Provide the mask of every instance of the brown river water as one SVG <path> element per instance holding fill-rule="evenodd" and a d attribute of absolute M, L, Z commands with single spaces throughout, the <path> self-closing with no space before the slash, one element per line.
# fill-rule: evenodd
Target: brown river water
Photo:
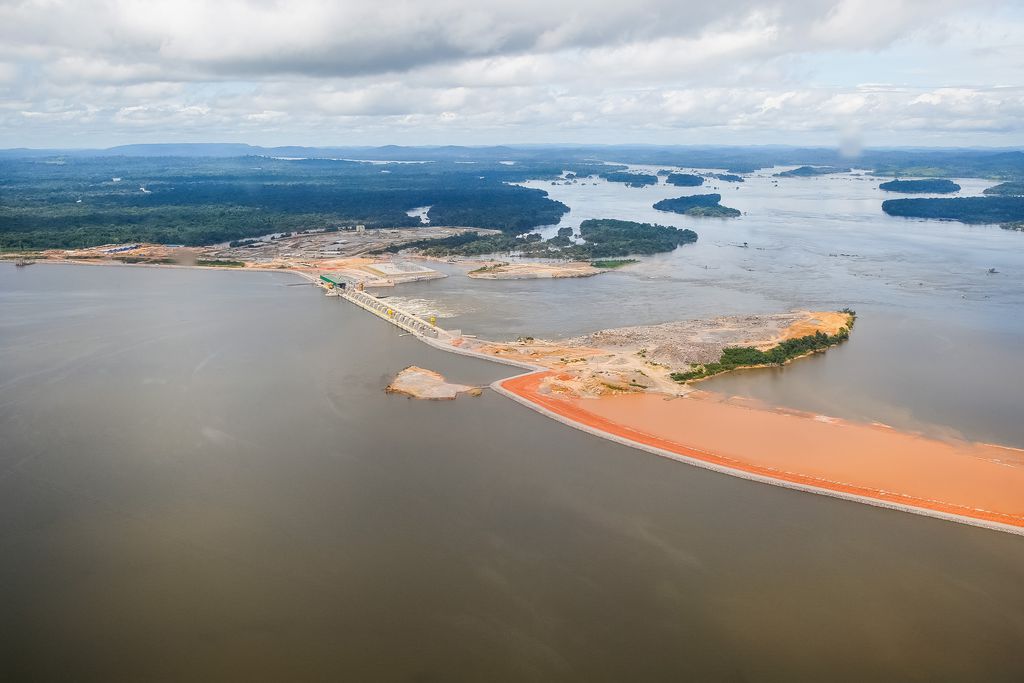
<path fill-rule="evenodd" d="M 568 428 L 488 391 L 478 398 L 426 403 L 384 394 L 384 385 L 410 363 L 439 371 L 455 382 L 482 384 L 514 373 L 512 369 L 431 349 L 337 298 L 331 298 L 285 274 L 112 267 L 0 265 L 0 680 L 277 680 L 428 681 L 819 680 L 1020 681 L 1024 674 L 1024 538 L 753 483 L 660 459 Z M 1013 434 L 1006 420 L 993 419 L 991 431 Z"/>

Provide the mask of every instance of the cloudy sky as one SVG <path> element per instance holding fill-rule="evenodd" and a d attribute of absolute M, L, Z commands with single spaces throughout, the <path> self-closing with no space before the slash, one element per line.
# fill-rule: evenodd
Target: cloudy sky
<path fill-rule="evenodd" d="M 220 0 L 211 3 L 180 0 L 0 0 L 0 147 L 92 147 L 134 142 L 228 141 L 267 145 L 438 144 L 573 142 L 696 144 L 788 143 L 834 145 L 844 140 L 869 145 L 1024 145 L 1024 2 L 1013 0 L 795 0 L 772 2 L 737 0 L 506 0 Z"/>

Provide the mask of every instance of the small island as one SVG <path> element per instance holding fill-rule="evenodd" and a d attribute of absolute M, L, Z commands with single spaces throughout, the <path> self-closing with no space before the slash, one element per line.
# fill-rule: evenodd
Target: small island
<path fill-rule="evenodd" d="M 725 182 L 736 183 L 740 183 L 744 182 L 744 178 L 742 176 L 730 173 L 710 173 L 707 177 L 719 180 Z"/>
<path fill-rule="evenodd" d="M 880 184 L 879 189 L 886 191 L 911 194 L 918 193 L 929 193 L 944 194 L 956 192 L 960 190 L 962 186 L 947 179 L 942 179 L 934 178 L 932 179 L 904 180 L 897 179 Z"/>
<path fill-rule="evenodd" d="M 675 186 L 686 187 L 696 187 L 702 185 L 705 179 L 702 177 L 697 175 L 685 173 L 669 173 L 666 178 L 667 183 Z"/>
<path fill-rule="evenodd" d="M 450 383 L 439 373 L 416 366 L 409 366 L 401 371 L 385 389 L 387 393 L 401 394 L 411 398 L 430 400 L 453 400 L 460 394 L 475 396 L 481 395 L 483 389 L 474 386 Z"/>
<path fill-rule="evenodd" d="M 1014 196 L 990 196 L 945 198 L 908 198 L 885 200 L 882 204 L 882 210 L 887 214 L 892 216 L 946 220 L 952 220 L 970 224 L 989 223 L 1010 224 L 1024 220 L 1024 197 Z"/>
<path fill-rule="evenodd" d="M 795 177 L 812 177 L 816 176 L 851 172 L 850 168 L 837 167 L 831 166 L 810 166 L 806 165 L 790 170 L 781 172 L 774 174 L 774 177 L 786 178 Z"/>
<path fill-rule="evenodd" d="M 662 200 L 652 206 L 657 210 L 678 213 L 689 216 L 702 217 L 736 217 L 741 215 L 740 210 L 720 205 L 721 195 L 716 193 L 695 195 Z"/>
<path fill-rule="evenodd" d="M 634 173 L 622 171 L 601 174 L 601 177 L 610 182 L 624 183 L 629 187 L 641 187 L 658 184 L 658 179 L 656 175 Z"/>

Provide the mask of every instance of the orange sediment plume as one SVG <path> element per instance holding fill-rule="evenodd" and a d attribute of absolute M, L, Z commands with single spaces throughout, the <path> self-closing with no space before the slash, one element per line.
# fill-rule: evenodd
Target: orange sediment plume
<path fill-rule="evenodd" d="M 1024 534 L 1024 451 L 987 444 L 938 440 L 885 427 L 784 411 L 761 409 L 710 399 L 701 392 L 677 399 L 654 393 L 632 393 L 580 398 L 542 391 L 542 383 L 552 372 L 526 374 L 496 383 L 500 389 L 570 424 L 612 439 L 719 470 L 777 484 Z"/>

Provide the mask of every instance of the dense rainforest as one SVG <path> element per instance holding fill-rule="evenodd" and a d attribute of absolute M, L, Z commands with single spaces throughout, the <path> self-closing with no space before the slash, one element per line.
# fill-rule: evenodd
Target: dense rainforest
<path fill-rule="evenodd" d="M 467 165 L 451 163 L 375 164 L 322 159 L 284 160 L 261 157 L 209 158 L 171 157 L 75 157 L 54 159 L 0 159 L 0 248 L 17 249 L 71 248 L 118 242 L 151 242 L 202 245 L 291 230 L 361 224 L 369 228 L 420 225 L 420 220 L 405 213 L 414 207 L 429 206 L 432 224 L 492 228 L 517 235 L 539 225 L 557 223 L 569 207 L 548 198 L 545 191 L 508 184 L 535 178 L 556 178 L 567 169 L 587 175 L 609 168 L 604 164 L 536 163 L 508 166 L 496 163 Z"/>

